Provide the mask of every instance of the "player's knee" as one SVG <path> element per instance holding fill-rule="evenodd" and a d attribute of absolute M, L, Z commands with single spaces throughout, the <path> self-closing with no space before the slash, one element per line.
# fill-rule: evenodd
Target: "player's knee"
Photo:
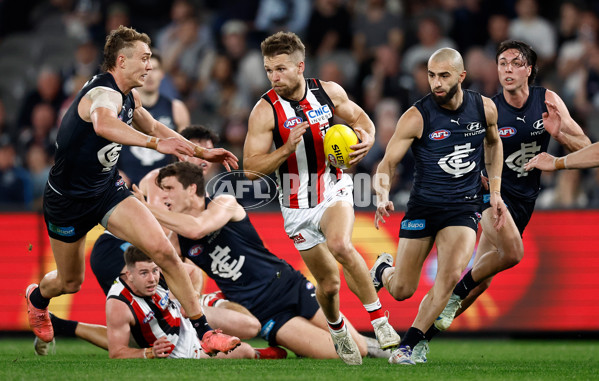
<path fill-rule="evenodd" d="M 83 281 L 82 277 L 81 279 L 78 278 L 76 279 L 63 280 L 62 284 L 63 292 L 67 294 L 71 294 L 76 293 L 80 291 Z"/>
<path fill-rule="evenodd" d="M 510 268 L 518 264 L 522 259 L 524 254 L 524 250 L 521 241 L 511 243 L 508 247 L 504 248 L 503 264 L 505 269 Z"/>
<path fill-rule="evenodd" d="M 334 297 L 339 294 L 340 288 L 340 278 L 330 279 L 318 283 L 318 292 L 324 296 L 328 299 Z"/>
<path fill-rule="evenodd" d="M 390 290 L 390 293 L 394 299 L 398 301 L 402 301 L 408 299 L 412 296 L 413 296 L 417 288 L 417 285 L 415 286 L 407 284 L 400 284 L 402 285 L 397 285 Z"/>
<path fill-rule="evenodd" d="M 336 237 L 327 240 L 327 245 L 329 249 L 339 262 L 342 263 L 350 258 L 353 252 L 353 246 L 350 240 L 344 237 Z"/>
<path fill-rule="evenodd" d="M 156 240 L 153 242 L 149 242 L 144 251 L 148 254 L 148 255 L 155 263 L 161 267 L 169 266 L 169 263 L 173 263 L 178 260 L 172 246 L 168 240 L 164 239 L 165 240 Z"/>
<path fill-rule="evenodd" d="M 246 334 L 248 339 L 258 336 L 261 330 L 261 325 L 258 319 L 254 317 L 247 316 L 247 318 L 245 324 L 246 330 L 245 328 Z"/>

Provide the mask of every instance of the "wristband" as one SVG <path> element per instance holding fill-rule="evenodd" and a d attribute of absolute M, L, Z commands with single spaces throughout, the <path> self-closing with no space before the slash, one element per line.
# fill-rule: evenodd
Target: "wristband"
<path fill-rule="evenodd" d="M 495 192 L 500 193 L 501 185 L 501 177 L 497 176 L 495 176 L 491 179 L 490 180 L 490 193 L 491 193 Z"/>
<path fill-rule="evenodd" d="M 155 357 L 152 347 L 149 347 L 144 349 L 144 359 L 154 359 Z"/>
<path fill-rule="evenodd" d="M 205 149 L 202 147 L 195 145 L 194 150 L 194 156 L 199 158 L 203 159 L 203 153 Z"/>
<path fill-rule="evenodd" d="M 556 170 L 567 169 L 567 156 L 563 156 L 565 157 L 556 158 L 554 161 L 554 166 Z"/>
<path fill-rule="evenodd" d="M 146 143 L 146 147 L 152 149 L 156 150 L 158 146 L 158 143 L 160 139 L 149 135 Z"/>

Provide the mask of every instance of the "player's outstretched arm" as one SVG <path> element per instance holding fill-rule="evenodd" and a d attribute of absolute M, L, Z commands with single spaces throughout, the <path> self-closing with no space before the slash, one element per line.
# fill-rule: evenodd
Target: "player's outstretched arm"
<path fill-rule="evenodd" d="M 389 212 L 394 210 L 393 204 L 389 199 L 389 193 L 393 177 L 397 166 L 403 158 L 410 147 L 414 139 L 421 136 L 423 129 L 423 120 L 421 114 L 415 107 L 412 107 L 401 116 L 396 126 L 396 129 L 386 148 L 385 154 L 382 160 L 378 165 L 374 180 L 374 186 L 377 198 L 377 209 L 375 213 L 374 225 L 379 230 L 379 223 L 386 223 L 384 217 L 390 216 Z"/>
<path fill-rule="evenodd" d="M 546 90 L 545 102 L 548 111 L 542 115 L 544 127 L 551 135 L 555 139 L 561 144 L 573 152 L 583 148 L 591 144 L 590 140 L 584 133 L 582 129 L 578 124 L 571 116 L 566 106 L 561 97 L 551 90 Z"/>
<path fill-rule="evenodd" d="M 584 148 L 562 157 L 557 158 L 547 153 L 542 153 L 534 157 L 524 166 L 525 170 L 529 171 L 535 168 L 545 171 L 552 171 L 564 169 L 578 169 L 599 167 L 599 143 L 594 143 Z"/>
<path fill-rule="evenodd" d="M 277 149 L 271 152 L 271 148 L 273 143 L 273 129 L 276 128 L 272 108 L 265 100 L 261 99 L 255 106 L 250 115 L 248 125 L 248 132 L 244 146 L 244 157 L 243 164 L 246 177 L 252 180 L 265 176 L 275 171 L 290 155 L 294 154 L 297 147 L 301 140 L 303 135 L 309 127 L 308 122 L 303 122 L 292 128 L 286 143 Z"/>

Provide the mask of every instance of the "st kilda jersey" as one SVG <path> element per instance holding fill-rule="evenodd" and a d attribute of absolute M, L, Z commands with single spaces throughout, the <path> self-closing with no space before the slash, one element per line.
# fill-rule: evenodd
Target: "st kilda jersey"
<path fill-rule="evenodd" d="M 498 127 L 503 146 L 504 161 L 502 172 L 502 193 L 506 193 L 517 198 L 532 200 L 536 199 L 540 191 L 540 179 L 542 171 L 535 169 L 529 172 L 524 170 L 524 165 L 533 157 L 542 152 L 546 152 L 548 147 L 551 135 L 544 128 L 542 114 L 548 111 L 545 102 L 546 88 L 534 86 L 529 88 L 529 96 L 522 108 L 516 108 L 508 104 L 502 92 L 496 95 L 492 99 L 496 104 L 498 112 Z"/>
<path fill-rule="evenodd" d="M 464 89 L 463 103 L 455 110 L 450 110 L 443 108 L 436 103 L 430 93 L 414 105 L 422 115 L 423 121 L 423 133 L 419 139 L 414 139 L 411 147 L 415 158 L 416 165 L 414 179 L 414 185 L 411 193 L 410 200 L 426 204 L 436 205 L 473 203 L 482 202 L 480 172 L 484 165 L 483 154 L 483 142 L 486 134 L 487 126 L 482 96 L 478 93 Z"/>
<path fill-rule="evenodd" d="M 84 85 L 63 117 L 58 133 L 56 143 L 57 147 L 55 159 L 55 163 L 50 172 L 49 179 L 49 185 L 56 193 L 76 198 L 85 198 L 97 196 L 102 193 L 109 187 L 114 185 L 119 173 L 115 167 L 122 146 L 97 135 L 91 122 L 86 122 L 79 116 L 78 107 L 81 99 L 92 89 L 98 87 L 107 87 L 120 93 L 122 97 L 122 108 L 118 116 L 120 120 L 129 125 L 132 123 L 135 104 L 132 92 L 126 95 L 121 92 L 111 73 L 104 73 L 95 76 Z"/>
<path fill-rule="evenodd" d="M 179 302 L 170 298 L 170 293 L 162 274 L 155 294 L 150 297 L 142 297 L 135 294 L 124 281 L 118 278 L 110 289 L 107 299 L 113 298 L 119 300 L 128 305 L 135 319 L 135 325 L 131 327 L 131 333 L 136 344 L 141 348 L 151 347 L 158 338 L 165 336 L 175 347 L 168 358 L 199 358 L 200 345 L 197 334 L 190 321 L 182 316 Z"/>
<path fill-rule="evenodd" d="M 283 207 L 292 208 L 310 208 L 314 207 L 324 200 L 324 192 L 332 187 L 343 172 L 329 165 L 324 155 L 323 138 L 328 128 L 333 124 L 334 106 L 318 79 L 308 78 L 306 82 L 306 92 L 303 98 L 298 101 L 289 100 L 280 96 L 272 89 L 262 96 L 273 108 L 274 112 L 275 126 L 273 132 L 274 145 L 277 149 L 285 144 L 293 127 L 307 120 L 310 125 L 296 149 L 276 171 L 280 202 Z"/>

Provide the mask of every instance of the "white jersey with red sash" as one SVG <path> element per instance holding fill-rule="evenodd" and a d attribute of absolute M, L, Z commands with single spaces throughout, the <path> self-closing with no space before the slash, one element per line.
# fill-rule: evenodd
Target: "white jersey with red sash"
<path fill-rule="evenodd" d="M 293 127 L 305 121 L 309 122 L 310 126 L 302 138 L 296 149 L 276 171 L 280 202 L 283 207 L 292 208 L 313 208 L 325 199 L 325 192 L 333 186 L 342 175 L 342 171 L 330 166 L 325 157 L 323 145 L 323 139 L 327 130 L 333 123 L 334 107 L 333 103 L 322 87 L 319 79 L 309 78 L 306 81 L 306 92 L 301 100 L 297 101 L 289 100 L 280 96 L 272 89 L 262 96 L 273 108 L 274 112 L 275 124 L 273 131 L 273 141 L 277 149 L 285 144 Z"/>
<path fill-rule="evenodd" d="M 194 358 L 199 359 L 201 347 L 197 334 L 190 321 L 182 316 L 179 302 L 170 298 L 170 292 L 162 275 L 156 293 L 150 297 L 142 297 L 135 295 L 125 282 L 118 278 L 112 286 L 106 299 L 115 298 L 128 305 L 137 323 L 131 329 L 132 337 L 140 348 L 150 347 L 160 337 L 165 336 L 175 347 L 168 358 Z"/>

